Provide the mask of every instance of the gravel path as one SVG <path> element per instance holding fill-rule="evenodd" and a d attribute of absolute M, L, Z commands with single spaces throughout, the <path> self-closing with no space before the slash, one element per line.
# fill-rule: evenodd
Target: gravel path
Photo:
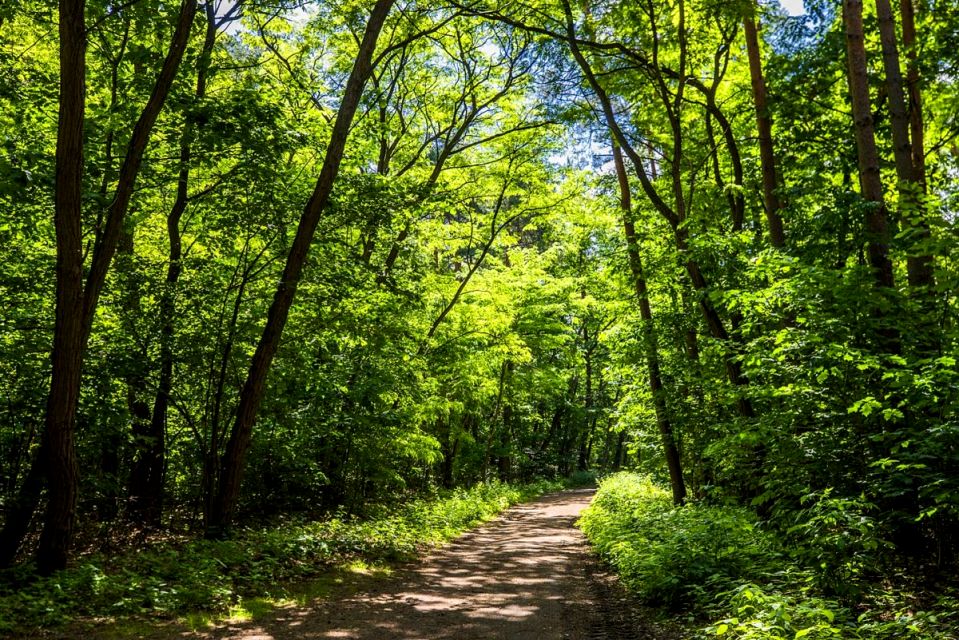
<path fill-rule="evenodd" d="M 590 554 L 584 537 L 573 524 L 592 496 L 592 490 L 573 490 L 546 496 L 534 502 L 512 508 L 501 517 L 465 535 L 390 578 L 376 581 L 361 591 L 347 596 L 318 601 L 310 607 L 283 609 L 253 623 L 229 626 L 201 637 L 215 639 L 273 640 L 343 638 L 370 640 L 425 640 L 454 639 L 564 640 L 607 639 L 665 640 L 675 636 L 650 628 L 617 584 Z"/>

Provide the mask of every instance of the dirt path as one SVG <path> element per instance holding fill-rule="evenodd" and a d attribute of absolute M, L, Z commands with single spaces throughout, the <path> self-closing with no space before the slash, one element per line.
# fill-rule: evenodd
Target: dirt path
<path fill-rule="evenodd" d="M 367 640 L 507 639 L 512 640 L 648 639 L 663 640 L 668 636 L 652 630 L 633 617 L 631 603 L 589 553 L 584 537 L 574 526 L 575 519 L 591 498 L 592 490 L 575 490 L 554 494 L 512 509 L 498 519 L 467 534 L 389 579 L 378 581 L 365 590 L 350 596 L 320 601 L 308 608 L 284 609 L 248 625 L 229 626 L 203 638 L 261 640 L 348 638 Z"/>

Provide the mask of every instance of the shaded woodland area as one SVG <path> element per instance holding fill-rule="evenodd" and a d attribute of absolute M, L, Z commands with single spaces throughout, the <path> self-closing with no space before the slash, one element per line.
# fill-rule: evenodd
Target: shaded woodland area
<path fill-rule="evenodd" d="M 802 17 L 754 0 L 518 1 L 182 1 L 0 0 L 0 563 L 48 575 L 69 565 L 75 551 L 128 531 L 226 539 L 240 526 L 292 514 L 320 515 L 497 479 L 512 483 L 631 468 L 661 479 L 675 504 L 740 505 L 783 532 L 833 513 L 823 529 L 875 541 L 849 551 L 872 581 L 903 572 L 934 582 L 954 575 L 959 539 L 959 382 L 957 184 L 959 177 L 959 6 L 953 0 L 807 0 Z"/>

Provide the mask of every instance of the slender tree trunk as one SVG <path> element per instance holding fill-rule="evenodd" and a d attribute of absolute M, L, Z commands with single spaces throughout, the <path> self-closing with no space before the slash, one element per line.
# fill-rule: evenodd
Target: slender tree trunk
<path fill-rule="evenodd" d="M 181 137 L 176 197 L 167 218 L 167 232 L 169 245 L 167 271 L 159 305 L 160 323 L 160 359 L 158 383 L 149 422 L 138 445 L 131 471 L 129 490 L 131 519 L 153 526 L 160 526 L 163 509 L 164 479 L 166 444 L 166 425 L 173 379 L 176 306 L 176 292 L 182 269 L 182 247 L 180 223 L 188 204 L 188 190 L 192 157 L 192 145 L 197 126 L 194 116 L 188 114 Z M 195 94 L 195 101 L 199 102 L 206 96 L 206 83 L 217 32 L 216 16 L 213 3 L 205 5 L 206 30 L 198 64 Z"/>
<path fill-rule="evenodd" d="M 56 311 L 52 357 L 52 377 L 46 416 L 46 436 L 41 450 L 45 453 L 48 483 L 48 503 L 37 555 L 38 570 L 46 575 L 66 566 L 74 523 L 78 486 L 78 472 L 75 451 L 75 419 L 79 396 L 83 338 L 83 265 L 81 228 L 84 154 L 83 135 L 85 111 L 86 31 L 84 19 L 85 0 L 61 0 L 59 26 L 60 44 L 60 100 L 56 160 L 55 205 L 55 226 L 57 245 L 56 280 Z"/>
<path fill-rule="evenodd" d="M 43 475 L 47 476 L 49 490 L 47 509 L 37 554 L 39 571 L 48 573 L 66 565 L 72 531 L 77 494 L 78 475 L 74 443 L 76 410 L 79 399 L 82 362 L 99 295 L 111 260 L 115 252 L 142 156 L 157 116 L 168 94 L 187 43 L 196 5 L 194 0 L 187 0 L 182 7 L 172 43 L 153 91 L 134 129 L 121 171 L 104 232 L 98 237 L 93 253 L 91 268 L 84 286 L 81 231 L 83 156 L 83 124 L 85 108 L 85 66 L 86 32 L 84 22 L 84 0 L 62 0 L 60 7 L 60 73 L 61 91 L 55 198 L 55 226 L 57 238 L 57 305 L 52 358 L 52 379 L 47 404 L 46 429 L 40 455 L 32 463 L 47 467 L 30 472 L 26 483 L 17 500 L 17 521 L 8 518 L 1 538 L 9 547 L 0 550 L 0 559 L 14 557 L 29 527 L 29 520 L 39 504 Z"/>
<path fill-rule="evenodd" d="M 656 210 L 666 219 L 673 231 L 677 250 L 686 257 L 685 268 L 695 289 L 699 292 L 699 305 L 712 335 L 731 347 L 733 342 L 718 312 L 707 295 L 708 284 L 697 263 L 691 256 L 688 245 L 688 230 L 683 224 L 685 212 L 681 210 L 673 210 L 660 195 L 647 174 L 642 159 L 630 144 L 616 120 L 610 99 L 576 43 L 573 20 L 569 3 L 564 1 L 570 50 L 600 102 L 603 113 L 615 141 L 631 161 L 645 193 Z M 724 355 L 727 377 L 734 386 L 744 390 L 749 384 L 748 378 L 742 371 L 741 365 L 731 352 Z M 750 399 L 740 393 L 736 403 L 742 416 L 748 418 L 756 417 Z M 673 180 L 674 194 L 678 202 L 682 203 L 682 186 L 674 173 Z M 676 116 L 670 115 L 674 139 L 678 138 Z M 677 102 L 673 101 L 669 104 L 674 112 Z"/>
<path fill-rule="evenodd" d="M 584 323 L 583 332 L 583 339 L 586 347 L 584 354 L 584 419 L 578 439 L 577 471 L 585 471 L 588 467 L 588 454 L 587 447 L 591 430 L 591 419 L 594 413 L 593 356 L 596 339 L 595 335 L 590 340 L 588 328 Z"/>
<path fill-rule="evenodd" d="M 4 527 L 0 535 L 0 568 L 7 568 L 14 562 L 23 540 L 30 529 L 31 522 L 40 502 L 46 480 L 47 456 L 45 439 L 47 435 L 43 435 L 23 483 L 15 496 L 6 507 Z"/>
<path fill-rule="evenodd" d="M 660 368 L 658 348 L 650 303 L 632 216 L 631 194 L 625 165 L 619 145 L 613 142 L 613 157 L 618 180 L 629 264 L 643 323 L 643 340 L 645 345 L 648 382 L 658 426 L 663 443 L 665 458 L 669 472 L 674 504 L 682 504 L 686 497 L 686 489 L 682 471 L 682 467 L 672 423 L 669 418 Z M 618 462 L 620 454 L 618 449 L 616 457 Z M 619 449 L 623 445 L 620 438 Z"/>
<path fill-rule="evenodd" d="M 102 493 L 97 506 L 97 517 L 100 522 L 113 521 L 116 517 L 120 506 L 121 486 L 119 479 L 120 456 L 128 436 L 124 433 L 112 430 L 101 443 L 100 480 Z M 129 335 L 135 335 L 137 318 L 142 315 L 139 311 L 140 289 L 134 276 L 134 251 L 132 230 L 124 228 L 117 250 L 122 258 L 118 265 L 123 313 L 120 329 Z M 145 405 L 138 400 L 145 383 L 144 357 L 128 357 L 123 377 L 126 385 L 127 406 L 132 430 L 135 435 L 144 422 Z M 129 39 L 131 20 L 124 20 L 122 38 L 115 55 L 108 55 L 110 66 L 110 96 L 108 111 L 112 119 L 116 111 L 119 100 L 119 71 L 123 61 Z M 99 188 L 100 201 L 106 203 L 114 171 L 114 156 L 115 128 L 111 126 L 106 134 L 104 144 L 103 170 Z"/>
<path fill-rule="evenodd" d="M 901 198 L 905 197 L 910 200 L 909 205 L 914 207 L 914 194 L 910 194 L 910 188 L 916 181 L 909 137 L 909 117 L 907 110 L 898 50 L 895 22 L 889 0 L 875 0 L 876 5 L 885 78 L 886 96 L 889 108 L 895 166 L 900 185 Z"/>
<path fill-rule="evenodd" d="M 455 459 L 459 449 L 460 439 L 459 435 L 453 432 L 452 416 L 445 416 L 438 419 L 436 425 L 436 431 L 440 444 L 440 449 L 442 458 L 440 462 L 440 482 L 443 487 L 449 489 L 455 485 Z M 467 412 L 463 417 L 464 432 L 472 418 Z"/>
<path fill-rule="evenodd" d="M 915 28 L 911 2 L 904 0 L 901 6 L 903 25 L 903 40 L 906 47 L 909 66 L 907 74 L 912 77 L 903 82 L 897 41 L 895 20 L 890 0 L 876 0 L 876 5 L 891 124 L 895 163 L 899 187 L 900 212 L 903 223 L 911 229 L 914 242 L 929 239 L 930 229 L 924 218 L 922 198 L 925 192 L 925 170 L 920 91 L 914 59 L 909 60 L 909 51 L 915 48 Z M 915 254 L 911 251 L 907 258 L 907 276 L 910 287 L 924 298 L 928 296 L 927 288 L 934 284 L 933 259 L 929 254 Z M 907 107 L 906 86 L 909 91 L 909 104 Z M 921 147 L 917 150 L 912 149 L 915 144 Z"/>
<path fill-rule="evenodd" d="M 97 237 L 90 268 L 83 292 L 83 343 L 84 349 L 92 326 L 98 302 L 110 264 L 116 251 L 145 151 L 150 140 L 155 123 L 165 103 L 181 64 L 197 9 L 196 0 L 183 0 L 174 34 L 165 59 L 150 96 L 133 129 L 103 230 Z"/>
<path fill-rule="evenodd" d="M 616 440 L 616 444 L 614 452 L 612 467 L 613 471 L 618 471 L 621 469 L 625 456 L 626 433 L 624 429 L 618 433 Z"/>
<path fill-rule="evenodd" d="M 487 478 L 494 442 L 497 436 L 497 417 L 500 412 L 509 374 L 512 370 L 512 364 L 509 359 L 505 359 L 501 364 L 497 395 L 493 409 L 488 416 L 489 429 L 486 440 L 481 475 L 481 479 L 486 480 Z M 504 429 L 505 427 L 505 416 L 504 418 Z"/>
<path fill-rule="evenodd" d="M 779 184 L 772 135 L 772 124 L 767 105 L 767 94 L 762 65 L 758 31 L 754 12 L 756 7 L 752 6 L 743 21 L 751 80 L 754 105 L 756 114 L 766 218 L 771 244 L 777 248 L 785 247 L 785 235 L 781 214 L 782 204 L 777 194 Z"/>
<path fill-rule="evenodd" d="M 915 176 L 921 187 L 921 192 L 926 193 L 926 178 L 924 132 L 924 120 L 922 110 L 922 103 L 917 51 L 917 40 L 913 0 L 900 0 L 900 10 L 903 45 L 907 60 L 906 86 L 908 97 L 908 109 L 910 121 L 911 147 Z"/>
<path fill-rule="evenodd" d="M 512 481 L 512 468 L 511 445 L 513 434 L 513 408 L 508 399 L 503 408 L 502 415 L 503 427 L 500 433 L 499 452 L 497 464 L 499 479 L 505 482 Z"/>
<path fill-rule="evenodd" d="M 317 225 L 327 203 L 337 176 L 351 125 L 362 95 L 363 89 L 372 69 L 373 56 L 380 31 L 395 0 L 377 0 L 370 17 L 352 70 L 346 84 L 342 101 L 332 131 L 324 162 L 314 191 L 305 208 L 269 311 L 267 321 L 256 350 L 240 397 L 237 413 L 225 453 L 216 501 L 207 530 L 209 536 L 223 535 L 231 522 L 238 497 L 246 452 L 250 443 L 253 425 L 263 396 L 267 376 L 278 346 Z"/>
<path fill-rule="evenodd" d="M 843 0 L 843 17 L 845 29 L 850 92 L 856 137 L 860 182 L 863 197 L 872 204 L 866 210 L 866 225 L 869 263 L 873 269 L 877 285 L 883 288 L 892 288 L 894 284 L 893 267 L 889 254 L 889 240 L 888 215 L 883 196 L 879 156 L 875 141 L 874 126 L 870 102 L 867 66 L 862 17 L 862 0 Z"/>
<path fill-rule="evenodd" d="M 705 130 L 711 149 L 710 153 L 715 184 L 725 195 L 731 214 L 731 230 L 735 233 L 741 232 L 743 228 L 745 213 L 744 201 L 741 180 L 736 180 L 737 189 L 733 191 L 726 188 L 726 183 L 722 175 L 717 143 L 712 123 L 713 117 L 708 111 L 705 118 Z"/>

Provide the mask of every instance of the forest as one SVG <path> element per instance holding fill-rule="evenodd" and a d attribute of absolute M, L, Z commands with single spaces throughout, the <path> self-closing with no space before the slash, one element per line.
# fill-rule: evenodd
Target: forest
<path fill-rule="evenodd" d="M 579 526 L 644 603 L 686 616 L 703 638 L 956 638 L 959 628 L 959 191 L 959 4 L 953 0 L 769 0 L 0 0 L 0 633 L 67 621 L 102 599 L 104 615 L 229 607 L 243 592 L 211 587 L 208 576 L 170 596 L 162 578 L 148 603 L 109 591 L 125 572 L 162 573 L 172 548 L 185 554 L 176 562 L 214 569 L 210 550 L 276 543 L 278 576 L 296 578 L 290 544 L 304 557 L 330 552 L 308 523 L 348 523 L 401 556 L 430 534 L 416 522 L 434 506 L 444 527 L 468 526 L 448 500 L 485 514 L 569 478 L 606 477 Z M 361 527 L 395 504 L 394 541 Z M 123 553 L 155 553 L 153 569 Z"/>

